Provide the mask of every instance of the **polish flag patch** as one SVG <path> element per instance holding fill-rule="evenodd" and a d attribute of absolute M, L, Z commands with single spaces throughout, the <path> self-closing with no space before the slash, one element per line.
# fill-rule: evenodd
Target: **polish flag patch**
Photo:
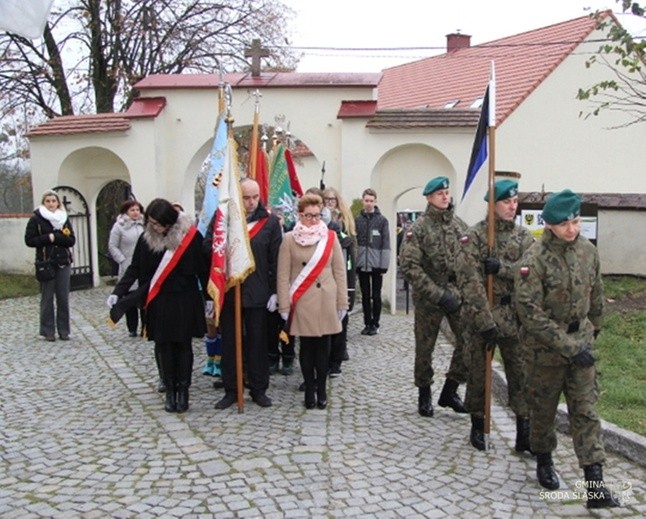
<path fill-rule="evenodd" d="M 468 235 L 464 235 L 459 238 L 459 240 L 460 244 L 465 245 L 469 243 L 469 237 Z"/>
<path fill-rule="evenodd" d="M 528 276 L 530 271 L 529 268 L 529 267 L 524 266 L 519 269 L 520 276 L 522 277 L 526 277 Z"/>

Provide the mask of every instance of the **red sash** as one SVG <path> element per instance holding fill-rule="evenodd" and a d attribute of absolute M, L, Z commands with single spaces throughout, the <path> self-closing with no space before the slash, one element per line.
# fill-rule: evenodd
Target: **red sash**
<path fill-rule="evenodd" d="M 249 239 L 253 239 L 257 234 L 264 226 L 268 222 L 269 218 L 265 217 L 255 221 L 247 223 L 247 227 L 249 235 Z"/>
<path fill-rule="evenodd" d="M 158 294 L 162 285 L 180 260 L 186 250 L 197 232 L 196 226 L 191 226 L 182 240 L 179 246 L 174 251 L 166 250 L 152 278 L 145 305 L 146 308 L 150 303 Z"/>
<path fill-rule="evenodd" d="M 314 253 L 308 262 L 303 268 L 290 287 L 289 291 L 292 314 L 296 304 L 305 291 L 310 287 L 322 271 L 330 257 L 336 237 L 336 232 L 328 230 L 326 237 L 322 238 L 318 243 Z"/>

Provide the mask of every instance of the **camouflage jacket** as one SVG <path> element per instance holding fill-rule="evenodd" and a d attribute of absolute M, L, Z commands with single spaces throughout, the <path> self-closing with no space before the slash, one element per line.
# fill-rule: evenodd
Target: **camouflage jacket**
<path fill-rule="evenodd" d="M 500 337 L 515 337 L 518 333 L 518 322 L 515 309 L 511 301 L 513 293 L 514 277 L 517 262 L 534 241 L 533 237 L 529 231 L 511 221 L 506 221 L 495 217 L 495 244 L 491 255 L 500 261 L 500 270 L 493 278 L 494 306 L 490 306 L 488 301 L 483 261 L 489 256 L 487 241 L 487 220 L 483 220 L 470 228 L 465 235 L 460 238 L 461 249 L 457 262 L 457 271 L 458 285 L 464 299 L 463 310 L 475 332 L 481 332 L 497 326 Z"/>
<path fill-rule="evenodd" d="M 468 226 L 455 215 L 453 205 L 444 211 L 439 211 L 429 204 L 424 214 L 415 221 L 403 240 L 399 260 L 400 269 L 405 279 L 411 284 L 413 291 L 413 300 L 416 304 L 431 303 L 436 305 L 446 290 L 459 298 L 459 292 L 455 284 L 454 262 L 459 249 L 459 239 Z"/>
<path fill-rule="evenodd" d="M 517 312 L 521 321 L 527 345 L 534 350 L 537 362 L 546 365 L 563 364 L 580 351 L 582 345 L 593 343 L 595 329 L 600 329 L 603 310 L 603 289 L 598 251 L 585 237 L 579 235 L 574 242 L 566 242 L 559 239 L 550 231 L 546 229 L 541 240 L 531 247 L 523 257 L 515 274 L 515 291 Z"/>

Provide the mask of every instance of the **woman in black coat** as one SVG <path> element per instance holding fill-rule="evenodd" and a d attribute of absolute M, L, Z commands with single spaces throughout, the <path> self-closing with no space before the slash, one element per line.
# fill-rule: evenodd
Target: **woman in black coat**
<path fill-rule="evenodd" d="M 61 340 L 70 340 L 70 324 L 69 301 L 72 256 L 71 249 L 75 244 L 76 239 L 67 215 L 61 204 L 58 194 L 54 191 L 48 190 L 43 193 L 40 206 L 36 209 L 28 222 L 25 233 L 25 242 L 27 246 L 36 249 L 36 260 L 41 261 L 48 258 L 54 265 L 54 279 L 40 282 L 40 327 L 39 334 L 49 341 L 55 341 L 56 329 Z M 54 299 L 56 303 L 56 309 L 54 305 Z"/>
<path fill-rule="evenodd" d="M 161 374 L 166 386 L 166 403 L 165 408 L 167 412 L 185 412 L 189 406 L 189 392 L 193 363 L 192 337 L 201 338 L 205 335 L 204 302 L 201 287 L 206 286 L 207 266 L 202 254 L 202 237 L 186 214 L 178 212 L 168 200 L 155 199 L 147 207 L 145 213 L 145 230 L 137 242 L 130 265 L 108 299 L 108 306 L 113 307 L 121 297 L 127 296 L 132 284 L 138 280 L 140 288 L 128 297 L 128 305 L 136 304 L 144 306 L 146 336 L 155 343 L 156 354 L 160 361 Z"/>

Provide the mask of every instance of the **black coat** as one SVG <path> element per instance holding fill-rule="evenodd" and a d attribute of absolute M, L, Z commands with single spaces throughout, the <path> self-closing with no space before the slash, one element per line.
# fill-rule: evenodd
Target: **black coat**
<path fill-rule="evenodd" d="M 158 294 L 147 307 L 145 315 L 146 332 L 149 339 L 159 342 L 188 342 L 193 337 L 203 337 L 206 332 L 204 309 L 204 300 L 202 291 L 206 284 L 208 272 L 202 251 L 202 236 L 197 232 L 179 261 L 163 283 Z M 136 292 L 139 298 L 136 304 L 143 307 L 151 280 L 164 254 L 164 250 L 153 249 L 145 237 L 153 232 L 148 227 L 138 240 L 133 255 L 132 262 L 112 292 L 121 298 L 127 295 L 132 284 L 138 280 L 140 288 Z"/>
<path fill-rule="evenodd" d="M 72 256 L 70 248 L 74 246 L 76 242 L 76 238 L 68 218 L 61 230 L 54 230 L 51 222 L 42 216 L 37 209 L 27 223 L 25 234 L 25 244 L 29 247 L 36 248 L 35 258 L 36 260 L 51 259 L 56 265 L 70 265 L 72 262 Z M 54 234 L 54 242 L 50 241 L 49 234 Z"/>

